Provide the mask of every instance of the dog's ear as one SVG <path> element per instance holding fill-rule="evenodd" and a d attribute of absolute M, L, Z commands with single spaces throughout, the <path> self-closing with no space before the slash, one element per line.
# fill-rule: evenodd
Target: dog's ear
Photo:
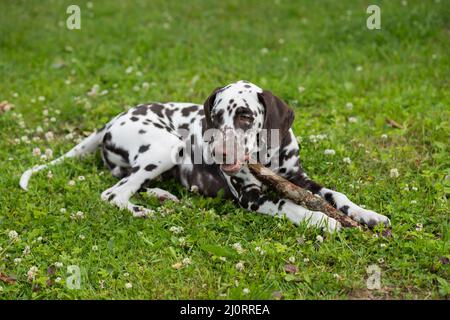
<path fill-rule="evenodd" d="M 204 103 L 204 111 L 206 123 L 206 127 L 209 128 L 213 127 L 212 126 L 211 114 L 211 110 L 214 105 L 215 99 L 218 92 L 222 89 L 221 87 L 217 87 L 217 88 L 213 90 L 212 94 L 208 97 Z"/>
<path fill-rule="evenodd" d="M 285 103 L 279 98 L 274 95 L 269 91 L 263 89 L 263 93 L 257 93 L 260 103 L 262 103 L 265 108 L 265 117 L 263 127 L 265 129 L 270 133 L 270 129 L 276 129 L 280 130 L 279 133 L 280 139 L 283 140 L 290 128 L 293 122 L 295 114 L 293 110 Z"/>

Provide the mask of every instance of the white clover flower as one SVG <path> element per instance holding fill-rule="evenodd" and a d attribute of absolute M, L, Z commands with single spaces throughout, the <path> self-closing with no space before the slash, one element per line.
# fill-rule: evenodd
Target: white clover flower
<path fill-rule="evenodd" d="M 70 180 L 68 183 L 69 186 L 74 186 L 75 185 L 75 181 L 74 180 Z"/>
<path fill-rule="evenodd" d="M 53 132 L 49 131 L 46 133 L 45 132 L 45 137 L 47 141 L 52 141 L 54 139 L 54 135 Z"/>
<path fill-rule="evenodd" d="M 125 71 L 126 74 L 131 74 L 133 71 L 133 67 L 131 66 L 129 66 Z"/>
<path fill-rule="evenodd" d="M 244 288 L 243 291 L 244 294 L 249 294 L 250 292 L 251 291 L 247 288 Z"/>
<path fill-rule="evenodd" d="M 61 262 L 55 262 L 54 264 L 56 268 L 62 268 L 63 267 L 63 263 Z"/>
<path fill-rule="evenodd" d="M 50 122 L 56 122 L 56 118 L 55 117 L 51 117 L 50 120 Z"/>
<path fill-rule="evenodd" d="M 168 230 L 175 234 L 179 234 L 183 232 L 184 231 L 183 227 L 179 226 L 173 226 Z"/>
<path fill-rule="evenodd" d="M 127 272 L 126 272 L 122 275 L 125 277 L 129 277 L 129 273 Z"/>
<path fill-rule="evenodd" d="M 19 239 L 19 235 L 18 234 L 15 230 L 12 230 L 8 232 L 8 236 L 10 240 L 15 241 L 17 241 Z"/>
<path fill-rule="evenodd" d="M 199 187 L 196 185 L 192 185 L 190 189 L 190 191 L 194 193 L 198 193 L 199 191 Z"/>
<path fill-rule="evenodd" d="M 60 211 L 62 213 L 66 213 L 67 212 L 66 208 L 61 208 Z"/>
<path fill-rule="evenodd" d="M 291 258 L 290 256 L 288 260 L 290 261 L 288 262 L 295 263 L 296 260 L 294 256 L 291 256 Z"/>
<path fill-rule="evenodd" d="M 307 263 L 311 260 L 309 258 L 305 258 L 303 259 L 304 263 Z"/>
<path fill-rule="evenodd" d="M 243 262 L 238 262 L 235 266 L 235 267 L 238 271 L 242 271 L 244 270 L 244 266 Z"/>
<path fill-rule="evenodd" d="M 36 237 L 36 241 L 41 242 L 43 239 L 42 235 L 41 237 L 40 235 L 37 239 Z"/>
<path fill-rule="evenodd" d="M 394 168 L 390 170 L 390 176 L 391 178 L 395 178 L 399 177 L 399 174 L 400 176 L 398 169 L 396 168 Z"/>
<path fill-rule="evenodd" d="M 386 244 L 382 243 L 383 244 L 380 244 L 381 249 L 382 248 L 386 247 Z"/>
<path fill-rule="evenodd" d="M 414 191 L 418 191 L 418 188 L 416 187 L 412 187 L 410 188 Z"/>
<path fill-rule="evenodd" d="M 269 49 L 264 47 L 265 48 L 263 48 L 260 50 L 261 54 L 265 54 L 264 55 L 268 53 L 269 51 Z"/>
<path fill-rule="evenodd" d="M 279 38 L 278 42 L 280 43 L 278 44 L 284 44 L 285 42 L 286 41 L 282 38 Z"/>
<path fill-rule="evenodd" d="M 321 243 L 325 240 L 324 239 L 321 235 L 317 235 L 316 238 L 317 241 Z"/>
<path fill-rule="evenodd" d="M 20 139 L 22 142 L 29 143 L 30 141 L 28 137 L 29 136 L 22 136 Z"/>
<path fill-rule="evenodd" d="M 14 261 L 15 264 L 20 264 L 22 260 L 21 258 L 15 258 Z"/>
<path fill-rule="evenodd" d="M 97 245 L 93 245 L 91 249 L 91 250 L 95 252 L 96 251 L 98 251 L 98 246 Z"/>
<path fill-rule="evenodd" d="M 24 256 L 29 255 L 31 253 L 31 249 L 29 245 L 26 245 L 22 253 Z"/>
<path fill-rule="evenodd" d="M 190 265 L 192 262 L 190 258 L 187 257 L 182 260 L 182 264 L 185 266 Z"/>
<path fill-rule="evenodd" d="M 346 103 L 346 108 L 348 109 L 352 109 L 353 107 L 353 103 L 349 102 Z"/>
<path fill-rule="evenodd" d="M 58 283 L 60 283 L 62 281 L 61 277 L 57 277 L 56 279 L 55 277 L 55 282 Z"/>
<path fill-rule="evenodd" d="M 417 201 L 416 200 L 412 200 L 411 199 L 410 204 L 417 204 Z"/>
<path fill-rule="evenodd" d="M 80 234 L 79 237 L 79 239 L 84 240 L 85 238 L 86 237 L 82 234 Z"/>
<path fill-rule="evenodd" d="M 342 278 L 341 277 L 339 274 L 335 273 L 333 274 L 333 278 L 338 279 L 338 280 Z"/>
<path fill-rule="evenodd" d="M 47 178 L 52 179 L 53 177 L 52 171 L 48 171 L 47 176 Z"/>
<path fill-rule="evenodd" d="M 356 123 L 358 121 L 357 118 L 352 116 L 353 117 L 349 117 L 348 120 L 350 123 Z"/>
<path fill-rule="evenodd" d="M 363 67 L 361 66 L 357 66 L 356 69 L 357 72 L 361 72 L 363 69 Z"/>
<path fill-rule="evenodd" d="M 415 230 L 420 232 L 421 231 L 423 230 L 423 224 L 419 223 L 416 224 L 416 229 Z"/>
<path fill-rule="evenodd" d="M 343 162 L 347 164 L 351 164 L 352 162 L 352 161 L 349 157 L 345 157 L 344 159 L 343 157 Z"/>
<path fill-rule="evenodd" d="M 335 150 L 331 149 L 326 149 L 325 151 L 324 149 L 324 154 L 327 155 L 335 155 L 336 151 L 335 153 Z"/>
<path fill-rule="evenodd" d="M 125 286 L 126 289 L 131 289 L 133 287 L 132 284 L 133 283 L 126 283 Z"/>
<path fill-rule="evenodd" d="M 301 86 L 300 86 L 296 89 L 298 89 L 299 93 L 303 93 L 305 91 L 305 87 Z"/>
<path fill-rule="evenodd" d="M 41 155 L 41 151 L 40 148 L 36 147 L 37 148 L 34 148 L 32 153 L 34 157 L 35 156 L 39 156 Z"/>
<path fill-rule="evenodd" d="M 98 93 L 100 89 L 100 86 L 98 84 L 94 84 L 90 90 L 87 94 L 89 96 L 96 96 Z"/>
<path fill-rule="evenodd" d="M 45 156 L 46 154 L 47 158 L 51 159 L 53 157 L 53 153 L 52 149 L 47 148 L 45 151 Z"/>
<path fill-rule="evenodd" d="M 47 99 L 43 96 L 39 96 L 38 99 L 38 100 L 42 102 L 46 100 Z"/>
<path fill-rule="evenodd" d="M 109 92 L 109 91 L 105 89 L 100 92 L 100 96 L 104 96 L 108 94 Z"/>
<path fill-rule="evenodd" d="M 47 160 L 47 156 L 44 154 L 45 155 L 41 155 L 40 158 L 41 161 L 46 161 Z"/>
<path fill-rule="evenodd" d="M 134 89 L 132 90 L 136 92 L 140 90 L 140 87 L 138 85 L 135 85 L 135 87 L 134 85 L 132 89 Z"/>
<path fill-rule="evenodd" d="M 388 139 L 388 135 L 387 134 L 383 134 L 382 133 L 381 138 L 384 140 Z"/>
<path fill-rule="evenodd" d="M 85 179 L 85 177 L 83 176 L 79 176 L 78 179 L 80 181 L 84 181 Z"/>
<path fill-rule="evenodd" d="M 148 82 L 143 82 L 142 84 L 142 88 L 145 90 L 149 89 L 150 85 Z"/>
<path fill-rule="evenodd" d="M 220 259 L 219 260 L 223 261 L 223 262 L 227 261 L 227 258 L 222 256 L 218 258 Z"/>
<path fill-rule="evenodd" d="M 244 250 L 241 245 L 240 243 L 235 243 L 232 245 L 235 250 L 240 254 L 241 254 L 245 251 Z"/>
<path fill-rule="evenodd" d="M 384 263 L 384 259 L 383 258 L 379 258 L 378 261 L 380 264 Z"/>
<path fill-rule="evenodd" d="M 32 266 L 32 268 L 31 266 L 27 273 L 28 280 L 34 280 L 39 270 L 38 269 L 36 266 Z"/>

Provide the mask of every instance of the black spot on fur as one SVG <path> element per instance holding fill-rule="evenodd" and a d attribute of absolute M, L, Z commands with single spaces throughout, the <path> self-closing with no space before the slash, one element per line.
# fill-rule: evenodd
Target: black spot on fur
<path fill-rule="evenodd" d="M 375 227 L 377 225 L 377 221 L 375 219 L 371 219 L 367 222 L 367 226 L 370 228 L 371 228 Z"/>
<path fill-rule="evenodd" d="M 155 169 L 156 167 L 157 169 L 157 166 L 153 164 L 148 164 L 145 168 L 146 171 L 151 171 Z"/>
<path fill-rule="evenodd" d="M 141 129 L 137 132 L 140 134 L 144 134 L 147 132 L 145 130 Z"/>
<path fill-rule="evenodd" d="M 344 214 L 348 215 L 348 212 L 349 206 L 345 205 L 344 206 L 340 208 L 340 212 L 341 210 Z"/>
<path fill-rule="evenodd" d="M 134 166 L 136 167 L 132 167 L 131 172 L 132 173 L 136 173 L 138 170 L 139 172 L 140 166 Z"/>
<path fill-rule="evenodd" d="M 333 198 L 333 197 L 332 193 L 326 193 L 325 196 L 325 200 L 331 204 L 332 206 L 336 208 L 336 204 Z"/>
<path fill-rule="evenodd" d="M 132 113 L 134 115 L 141 115 L 145 116 L 147 114 L 148 106 L 146 105 L 141 105 L 137 107 L 136 108 Z"/>
<path fill-rule="evenodd" d="M 124 162 L 129 163 L 129 155 L 128 151 L 119 147 L 118 147 L 111 143 L 106 143 L 108 144 L 104 144 L 104 148 L 110 152 L 118 155 L 121 156 L 124 161 Z"/>
<path fill-rule="evenodd" d="M 154 104 L 150 106 L 149 109 L 160 117 L 162 117 L 164 116 L 162 110 L 163 112 L 164 106 L 160 104 Z"/>
<path fill-rule="evenodd" d="M 181 112 L 184 117 L 187 117 L 190 113 L 195 111 L 198 110 L 198 106 L 194 105 L 193 106 L 187 107 L 182 109 Z"/>
<path fill-rule="evenodd" d="M 114 199 L 116 195 L 117 194 L 112 194 L 108 197 L 108 201 L 110 201 Z"/>
<path fill-rule="evenodd" d="M 130 120 L 135 122 L 139 120 L 139 118 L 138 117 L 134 117 L 134 116 L 130 118 Z"/>
<path fill-rule="evenodd" d="M 103 142 L 107 142 L 111 140 L 112 138 L 112 136 L 110 132 L 108 132 L 104 135 L 103 140 Z"/>
<path fill-rule="evenodd" d="M 143 153 L 147 151 L 150 147 L 150 144 L 146 145 L 144 145 L 140 146 L 139 150 L 138 151 L 139 153 Z"/>

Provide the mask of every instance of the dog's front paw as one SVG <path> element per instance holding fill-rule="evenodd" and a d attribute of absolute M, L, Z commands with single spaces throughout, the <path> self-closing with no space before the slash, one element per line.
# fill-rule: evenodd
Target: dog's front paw
<path fill-rule="evenodd" d="M 388 228 L 391 224 L 390 219 L 387 217 L 383 215 L 377 213 L 371 210 L 363 209 L 364 208 L 360 208 L 357 210 L 353 211 L 349 213 L 349 216 L 354 220 L 361 223 L 366 225 L 371 228 L 372 228 L 379 224 L 384 224 Z"/>
<path fill-rule="evenodd" d="M 323 213 L 321 212 L 316 211 L 315 213 L 314 211 L 309 224 L 312 225 L 322 228 L 325 231 L 332 233 L 340 231 L 342 227 L 340 223 L 341 222 L 339 222 L 333 218 L 329 217 Z"/>

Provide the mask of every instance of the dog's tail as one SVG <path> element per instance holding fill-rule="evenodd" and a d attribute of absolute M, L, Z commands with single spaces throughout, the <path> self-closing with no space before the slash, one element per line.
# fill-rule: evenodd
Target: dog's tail
<path fill-rule="evenodd" d="M 21 188 L 25 190 L 29 190 L 27 188 L 28 182 L 31 177 L 33 173 L 40 171 L 52 165 L 58 164 L 67 158 L 80 157 L 86 154 L 94 152 L 100 145 L 102 141 L 105 131 L 105 127 L 93 133 L 65 154 L 62 156 L 44 165 L 39 165 L 25 171 L 22 175 L 19 183 Z"/>

